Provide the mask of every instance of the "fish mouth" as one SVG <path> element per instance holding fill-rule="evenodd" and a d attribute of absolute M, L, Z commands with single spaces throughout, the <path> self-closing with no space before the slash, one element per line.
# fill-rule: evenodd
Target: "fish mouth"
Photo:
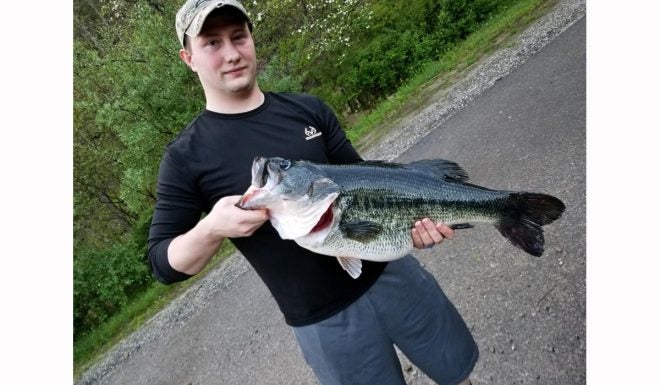
<path fill-rule="evenodd" d="M 235 205 L 237 207 L 243 209 L 248 209 L 247 204 L 248 206 L 248 201 L 250 201 L 258 190 L 255 190 L 244 194 L 240 199 Z"/>
<path fill-rule="evenodd" d="M 321 217 L 317 223 L 311 230 L 309 234 L 315 233 L 320 231 L 326 228 L 332 224 L 334 216 L 333 211 L 333 205 L 329 205 L 327 210 L 325 212 Z"/>
<path fill-rule="evenodd" d="M 251 186 L 252 190 L 243 194 L 239 201 L 235 206 L 242 209 L 250 209 L 257 208 L 268 203 L 268 202 L 262 200 L 270 194 L 273 187 L 280 182 L 281 176 L 270 167 L 270 162 L 268 158 L 258 156 L 254 158 L 251 171 L 252 177 Z M 270 185 L 267 186 L 270 176 L 274 177 Z"/>
<path fill-rule="evenodd" d="M 242 195 L 238 202 L 235 205 L 236 207 L 247 210 L 265 208 L 274 198 L 270 196 L 271 190 L 267 188 L 257 188 Z"/>
<path fill-rule="evenodd" d="M 268 174 L 267 167 L 269 163 L 267 158 L 258 156 L 254 158 L 251 170 L 252 180 L 252 185 L 258 188 L 261 188 L 265 186 L 267 182 Z"/>

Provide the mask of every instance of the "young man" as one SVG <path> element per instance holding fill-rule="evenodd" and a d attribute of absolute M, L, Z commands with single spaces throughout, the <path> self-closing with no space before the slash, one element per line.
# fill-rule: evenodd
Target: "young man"
<path fill-rule="evenodd" d="M 424 372 L 440 384 L 469 384 L 468 377 L 478 359 L 478 349 L 463 320 L 431 275 L 411 256 L 387 263 L 363 261 L 363 272 L 358 279 L 351 278 L 332 257 L 315 254 L 279 237 L 270 224 L 266 210 L 242 210 L 234 206 L 250 185 L 252 160 L 256 156 L 276 156 L 330 163 L 358 163 L 361 159 L 344 135 L 333 112 L 319 99 L 310 95 L 262 92 L 257 83 L 256 55 L 251 33 L 253 27 L 243 6 L 235 0 L 217 1 L 190 0 L 177 12 L 176 29 L 181 44 L 180 57 L 199 78 L 205 92 L 206 108 L 165 150 L 159 173 L 156 205 L 149 236 L 149 256 L 155 277 L 166 284 L 181 281 L 199 272 L 216 252 L 225 238 L 229 238 L 248 260 L 270 290 L 287 322 L 292 328 L 306 360 L 322 384 L 405 384 L 393 343 Z M 413 244 L 420 249 L 453 238 L 453 229 L 425 218 L 411 229 Z M 309 137 L 310 127 L 317 133 Z"/>

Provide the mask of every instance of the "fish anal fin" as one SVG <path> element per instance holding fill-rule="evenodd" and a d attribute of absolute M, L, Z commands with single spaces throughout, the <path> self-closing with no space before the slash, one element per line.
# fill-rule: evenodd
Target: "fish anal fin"
<path fill-rule="evenodd" d="M 339 229 L 345 237 L 360 242 L 367 242 L 378 236 L 382 230 L 382 225 L 372 221 L 360 220 L 362 221 L 343 222 L 339 224 Z"/>
<path fill-rule="evenodd" d="M 453 224 L 449 226 L 451 229 L 456 230 L 463 229 L 467 229 L 474 228 L 475 226 L 469 223 L 456 223 L 458 224 Z"/>
<path fill-rule="evenodd" d="M 357 279 L 361 275 L 362 269 L 362 263 L 360 259 L 351 257 L 337 257 L 337 259 L 342 268 L 354 279 Z"/>

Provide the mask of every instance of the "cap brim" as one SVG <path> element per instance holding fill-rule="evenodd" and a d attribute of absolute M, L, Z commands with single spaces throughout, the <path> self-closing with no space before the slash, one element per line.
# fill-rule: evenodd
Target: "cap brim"
<path fill-rule="evenodd" d="M 241 9 L 239 4 L 231 4 L 234 2 L 225 0 L 221 1 L 211 2 L 200 11 L 197 14 L 193 19 L 189 27 L 186 31 L 185 34 L 191 37 L 195 37 L 198 36 L 202 29 L 205 21 L 209 14 L 215 10 L 221 8 L 225 6 L 229 6 L 235 8 L 241 12 L 246 18 L 249 23 L 249 18 L 243 9 Z"/>

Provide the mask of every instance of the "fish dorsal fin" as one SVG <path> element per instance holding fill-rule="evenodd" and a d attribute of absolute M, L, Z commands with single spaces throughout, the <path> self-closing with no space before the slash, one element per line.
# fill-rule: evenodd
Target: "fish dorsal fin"
<path fill-rule="evenodd" d="M 349 257 L 337 257 L 337 259 L 342 268 L 354 279 L 357 279 L 361 275 L 362 269 L 362 263 L 360 259 Z"/>
<path fill-rule="evenodd" d="M 400 163 L 390 162 L 383 160 L 365 160 L 357 163 L 351 164 L 349 165 L 352 166 L 358 166 L 369 167 L 373 166 L 383 168 L 402 168 L 406 165 Z"/>
<path fill-rule="evenodd" d="M 339 224 L 339 229 L 345 237 L 360 242 L 367 242 L 379 235 L 382 230 L 382 226 L 378 223 L 370 221 L 363 220 L 361 221 L 343 222 Z"/>
<path fill-rule="evenodd" d="M 405 165 L 406 167 L 427 172 L 446 180 L 463 181 L 468 181 L 468 173 L 456 163 L 452 161 L 441 159 L 426 159 L 424 160 L 415 161 Z"/>

